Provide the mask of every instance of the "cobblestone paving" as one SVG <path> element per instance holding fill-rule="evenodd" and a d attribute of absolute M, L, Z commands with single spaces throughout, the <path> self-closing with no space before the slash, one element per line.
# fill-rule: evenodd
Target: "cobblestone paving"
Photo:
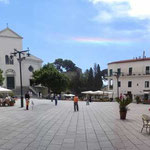
<path fill-rule="evenodd" d="M 127 120 L 123 121 L 119 119 L 118 104 L 114 102 L 98 103 L 92 103 L 88 106 L 86 106 L 85 102 L 79 102 L 79 112 L 73 112 L 73 102 L 69 101 L 59 101 L 58 106 L 54 106 L 54 102 L 47 100 L 38 100 L 34 99 L 35 106 L 33 110 L 26 111 L 25 108 L 19 108 L 19 100 L 14 107 L 0 107 L 0 150 L 150 150 L 150 136 L 144 129 L 142 134 L 140 132 L 142 125 L 141 115 L 144 113 L 150 115 L 148 109 L 150 105 L 136 104 L 132 104 L 129 106 L 129 110 L 127 114 Z"/>

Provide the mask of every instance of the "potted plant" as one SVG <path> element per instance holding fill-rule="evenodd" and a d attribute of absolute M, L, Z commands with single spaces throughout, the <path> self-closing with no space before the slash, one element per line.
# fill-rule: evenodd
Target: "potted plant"
<path fill-rule="evenodd" d="M 120 119 L 124 119 L 122 120 L 126 119 L 127 108 L 127 104 L 128 106 L 131 102 L 132 104 L 132 99 L 128 97 L 126 98 L 116 98 L 116 100 L 119 104 L 120 114 Z"/>
<path fill-rule="evenodd" d="M 9 103 L 10 106 L 14 106 L 15 102 L 14 98 L 13 97 Z"/>
<path fill-rule="evenodd" d="M 136 96 L 135 99 L 136 99 L 136 103 L 138 104 L 142 101 L 141 100 L 139 96 Z"/>

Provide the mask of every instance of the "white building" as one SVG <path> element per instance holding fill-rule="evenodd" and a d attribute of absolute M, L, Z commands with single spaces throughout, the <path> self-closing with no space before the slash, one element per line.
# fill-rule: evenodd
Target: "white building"
<path fill-rule="evenodd" d="M 5 79 L 3 85 L 3 87 L 14 90 L 14 91 L 18 89 L 19 91 L 20 87 L 20 78 L 19 63 L 17 59 L 18 55 L 12 59 L 10 58 L 10 54 L 15 51 L 13 50 L 15 49 L 19 50 L 19 51 L 23 49 L 22 46 L 22 42 L 23 38 L 19 35 L 13 31 L 9 28 L 3 29 L 5 30 L 0 31 L 0 69 L 3 70 L 3 76 Z M 26 57 L 25 60 L 22 61 L 22 82 L 24 89 L 26 86 L 26 88 L 30 86 L 32 77 L 32 72 L 35 70 L 40 69 L 41 66 L 43 61 L 40 59 L 32 55 L 29 56 L 31 57 Z"/>
<path fill-rule="evenodd" d="M 108 63 L 108 89 L 109 91 L 113 91 L 114 95 L 113 97 L 115 98 L 116 97 L 121 95 L 119 94 L 129 94 L 134 99 L 136 95 L 142 96 L 142 95 L 147 99 L 149 99 L 150 87 L 150 58 L 142 57 L 144 58 L 139 58 L 128 60 L 119 61 Z M 118 87 L 117 84 L 117 79 L 118 81 Z"/>

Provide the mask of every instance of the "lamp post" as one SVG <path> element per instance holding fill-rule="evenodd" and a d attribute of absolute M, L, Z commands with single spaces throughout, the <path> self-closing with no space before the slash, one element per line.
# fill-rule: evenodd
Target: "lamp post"
<path fill-rule="evenodd" d="M 30 56 L 29 49 L 29 48 L 26 50 L 24 50 L 20 51 L 16 49 L 15 48 L 13 53 L 11 53 L 10 57 L 12 60 L 13 56 L 17 56 L 17 53 L 19 57 L 17 59 L 19 63 L 20 77 L 20 88 L 21 98 L 20 96 L 21 100 L 21 107 L 24 107 L 23 98 L 23 93 L 22 78 L 22 63 L 21 65 L 22 62 L 25 58 Z M 23 54 L 23 58 L 22 56 Z"/>

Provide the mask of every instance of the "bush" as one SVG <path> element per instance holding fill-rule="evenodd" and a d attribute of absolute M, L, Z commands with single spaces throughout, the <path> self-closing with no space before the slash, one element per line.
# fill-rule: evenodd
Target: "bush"
<path fill-rule="evenodd" d="M 141 100 L 139 96 L 137 96 L 135 97 L 136 101 L 137 104 L 142 102 L 141 101 Z"/>

